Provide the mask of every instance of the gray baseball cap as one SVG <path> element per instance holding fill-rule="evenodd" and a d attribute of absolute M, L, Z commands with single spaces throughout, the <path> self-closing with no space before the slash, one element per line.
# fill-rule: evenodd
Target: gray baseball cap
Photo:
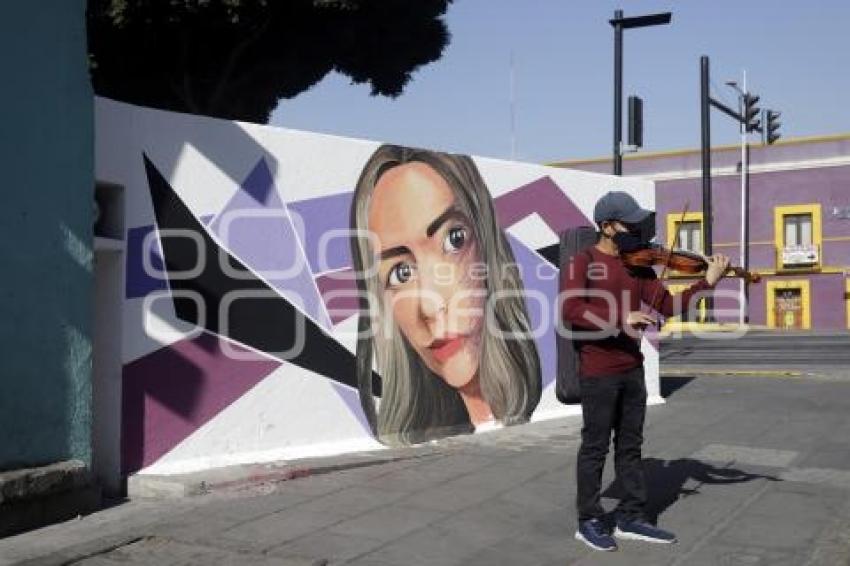
<path fill-rule="evenodd" d="M 621 222 L 632 224 L 639 223 L 648 218 L 652 212 L 648 210 L 641 208 L 635 199 L 630 195 L 623 191 L 610 191 L 599 199 L 594 208 L 594 221 L 597 223 L 610 220 L 617 220 Z"/>

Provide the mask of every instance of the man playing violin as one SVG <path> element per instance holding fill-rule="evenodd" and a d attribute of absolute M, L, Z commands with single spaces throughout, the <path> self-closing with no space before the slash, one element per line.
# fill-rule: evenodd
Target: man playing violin
<path fill-rule="evenodd" d="M 654 213 L 644 209 L 627 193 L 613 190 L 599 199 L 594 210 L 594 219 L 599 229 L 599 239 L 595 245 L 576 254 L 571 265 L 561 268 L 561 289 L 565 294 L 562 316 L 574 329 L 579 348 L 579 379 L 583 418 L 582 439 L 577 459 L 577 496 L 578 528 L 575 537 L 597 550 L 617 550 L 616 542 L 601 520 L 605 512 L 600 503 L 601 478 L 613 430 L 616 476 L 622 495 L 616 514 L 614 537 L 662 543 L 676 542 L 675 535 L 650 524 L 644 516 L 647 493 L 641 455 L 647 395 L 640 347 L 643 329 L 656 323 L 656 312 L 666 317 L 677 315 L 713 288 L 729 268 L 729 259 L 721 253 L 708 258 L 704 278 L 692 285 L 675 301 L 651 268 L 632 269 L 624 265 L 621 255 L 647 246 L 654 233 Z M 646 304 L 650 312 L 641 309 Z"/>

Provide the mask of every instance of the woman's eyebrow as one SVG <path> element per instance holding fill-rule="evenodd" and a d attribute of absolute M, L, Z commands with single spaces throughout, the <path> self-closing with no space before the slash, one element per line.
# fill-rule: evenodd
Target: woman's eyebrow
<path fill-rule="evenodd" d="M 434 220 L 430 223 L 426 229 L 426 233 L 427 237 L 431 237 L 440 227 L 444 223 L 449 219 L 453 217 L 462 216 L 462 212 L 454 205 L 451 205 Z"/>
<path fill-rule="evenodd" d="M 409 248 L 405 246 L 397 246 L 381 251 L 380 255 L 380 259 L 383 260 L 400 255 L 410 254 L 411 253 Z"/>

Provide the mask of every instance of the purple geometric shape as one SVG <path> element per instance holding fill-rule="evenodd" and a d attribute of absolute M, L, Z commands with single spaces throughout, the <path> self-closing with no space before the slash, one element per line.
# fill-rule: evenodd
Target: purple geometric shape
<path fill-rule="evenodd" d="M 280 207 L 281 203 L 277 192 L 273 190 L 274 186 L 271 172 L 264 158 L 261 158 L 246 178 L 241 187 L 243 195 L 249 196 L 259 208 L 270 208 L 275 209 Z"/>
<path fill-rule="evenodd" d="M 359 394 L 355 389 L 335 382 L 331 382 L 334 389 L 340 398 L 361 426 L 365 432 L 371 435 L 372 433 L 370 426 L 361 405 Z"/>
<path fill-rule="evenodd" d="M 302 239 L 306 256 L 313 272 L 320 273 L 351 266 L 349 242 L 344 232 L 349 229 L 349 217 L 353 192 L 349 191 L 326 196 L 292 202 L 287 205 L 292 214 L 301 218 L 299 224 L 303 229 Z M 334 237 L 329 239 L 326 235 L 334 230 Z M 320 245 L 326 247 L 322 255 Z M 326 240 L 322 241 L 324 235 Z"/>
<path fill-rule="evenodd" d="M 350 268 L 317 276 L 315 280 L 333 326 L 359 313 L 359 301 L 356 295 L 357 288 L 352 269 Z"/>
<path fill-rule="evenodd" d="M 217 235 L 225 247 L 265 280 L 284 297 L 326 329 L 330 329 L 332 325 L 328 317 L 308 264 L 300 245 L 297 233 L 287 212 L 274 186 L 271 173 L 264 159 L 260 159 L 239 190 L 210 225 L 210 230 Z"/>
<path fill-rule="evenodd" d="M 556 234 L 560 234 L 566 228 L 575 226 L 593 224 L 554 181 L 550 177 L 546 176 L 501 195 L 494 200 L 494 205 L 499 224 L 504 230 L 533 213 L 537 213 Z"/>
<path fill-rule="evenodd" d="M 160 278 L 153 277 L 146 272 L 142 259 L 143 245 L 146 236 L 155 230 L 152 225 L 130 228 L 127 232 L 126 249 L 126 274 L 125 293 L 127 299 L 147 296 L 148 294 L 156 291 L 167 290 L 167 286 L 158 238 L 155 238 L 150 251 L 150 265 L 164 275 Z"/>
<path fill-rule="evenodd" d="M 556 355 L 555 332 L 553 321 L 553 313 L 558 291 L 558 270 L 515 237 L 507 235 L 522 277 L 525 291 L 534 291 L 537 296 L 535 300 L 525 300 L 531 329 L 539 329 L 544 326 L 544 332 L 536 340 L 541 367 L 543 388 L 554 380 L 556 373 Z"/>
<path fill-rule="evenodd" d="M 163 273 L 163 277 L 155 277 L 146 272 L 142 259 L 144 241 L 146 236 L 154 230 L 154 225 L 148 225 L 131 228 L 127 231 L 126 252 L 126 271 L 125 294 L 127 299 L 143 297 L 155 291 L 167 290 L 166 278 L 164 272 L 161 248 L 159 238 L 154 238 L 153 243 L 149 251 L 150 255 L 150 264 L 158 273 Z M 199 218 L 206 225 L 214 216 L 210 215 L 204 215 Z"/>
<path fill-rule="evenodd" d="M 241 354 L 237 360 L 222 349 L 222 345 L 227 341 L 219 336 L 204 332 L 196 337 L 180 341 L 125 365 L 123 371 L 122 410 L 122 468 L 125 473 L 131 473 L 152 464 L 280 366 L 281 362 L 268 359 L 233 343 L 228 346 Z"/>

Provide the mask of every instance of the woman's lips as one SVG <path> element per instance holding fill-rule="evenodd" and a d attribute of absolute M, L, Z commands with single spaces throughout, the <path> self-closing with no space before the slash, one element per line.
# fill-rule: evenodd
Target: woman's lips
<path fill-rule="evenodd" d="M 460 335 L 435 340 L 428 346 L 436 359 L 441 363 L 443 363 L 463 347 L 466 340 L 466 336 Z"/>

